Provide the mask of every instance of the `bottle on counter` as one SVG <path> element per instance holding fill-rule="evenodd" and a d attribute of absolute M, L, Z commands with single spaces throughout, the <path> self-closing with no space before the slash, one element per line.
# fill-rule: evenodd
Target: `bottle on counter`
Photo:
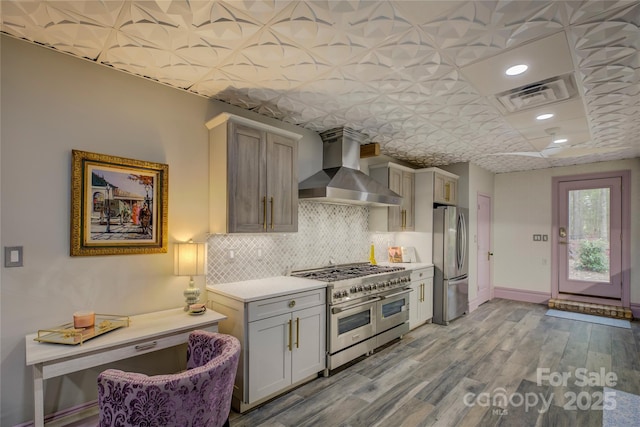
<path fill-rule="evenodd" d="M 377 263 L 375 257 L 375 247 L 373 243 L 372 243 L 370 247 L 370 254 L 369 261 L 371 265 L 377 265 Z"/>

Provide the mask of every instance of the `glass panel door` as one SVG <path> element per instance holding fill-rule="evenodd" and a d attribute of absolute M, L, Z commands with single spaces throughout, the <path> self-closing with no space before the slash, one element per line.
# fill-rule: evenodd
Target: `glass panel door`
<path fill-rule="evenodd" d="M 558 212 L 559 224 L 554 241 L 557 245 L 558 263 L 558 289 L 560 293 L 607 298 L 620 299 L 622 295 L 622 260 L 621 177 L 605 178 L 558 182 Z"/>

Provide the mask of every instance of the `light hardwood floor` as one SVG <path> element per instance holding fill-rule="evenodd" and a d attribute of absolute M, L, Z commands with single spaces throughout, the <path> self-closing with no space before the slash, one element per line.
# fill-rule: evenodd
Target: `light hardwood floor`
<path fill-rule="evenodd" d="M 546 316 L 547 306 L 496 299 L 446 326 L 428 324 L 417 328 L 398 341 L 327 378 L 319 378 L 243 415 L 232 412 L 231 427 L 280 426 L 382 426 L 386 427 L 409 426 L 602 426 L 603 387 L 594 383 L 602 371 L 617 375 L 616 385 L 611 388 L 638 395 L 640 391 L 640 324 L 632 321 L 632 330 Z M 546 378 L 538 379 L 544 369 L 556 381 L 551 384 Z M 509 400 L 506 405 L 501 403 L 501 395 Z M 569 375 L 564 384 L 558 378 Z M 551 402 L 547 410 L 543 402 Z"/>

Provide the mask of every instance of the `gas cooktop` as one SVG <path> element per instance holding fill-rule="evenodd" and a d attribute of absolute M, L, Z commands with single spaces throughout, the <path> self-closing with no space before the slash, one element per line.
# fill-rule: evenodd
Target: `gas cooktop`
<path fill-rule="evenodd" d="M 405 267 L 393 266 L 384 266 L 374 265 L 367 263 L 356 263 L 352 264 L 336 265 L 315 269 L 304 270 L 293 272 L 292 276 L 317 280 L 328 282 L 332 282 L 373 275 L 376 274 L 393 272 L 405 270 Z"/>

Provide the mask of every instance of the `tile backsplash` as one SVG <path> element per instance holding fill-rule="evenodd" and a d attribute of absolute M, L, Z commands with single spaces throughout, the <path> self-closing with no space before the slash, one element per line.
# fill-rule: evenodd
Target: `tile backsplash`
<path fill-rule="evenodd" d="M 286 271 L 312 268 L 327 265 L 331 261 L 339 264 L 368 261 L 371 242 L 375 245 L 376 261 L 381 262 L 387 260 L 386 247 L 394 242 L 394 235 L 390 233 L 369 233 L 368 228 L 369 208 L 364 206 L 337 205 L 306 201 L 299 201 L 299 219 L 298 232 L 282 234 L 222 234 L 210 235 L 208 239 L 208 253 L 207 284 L 231 282 L 283 275 Z"/>

